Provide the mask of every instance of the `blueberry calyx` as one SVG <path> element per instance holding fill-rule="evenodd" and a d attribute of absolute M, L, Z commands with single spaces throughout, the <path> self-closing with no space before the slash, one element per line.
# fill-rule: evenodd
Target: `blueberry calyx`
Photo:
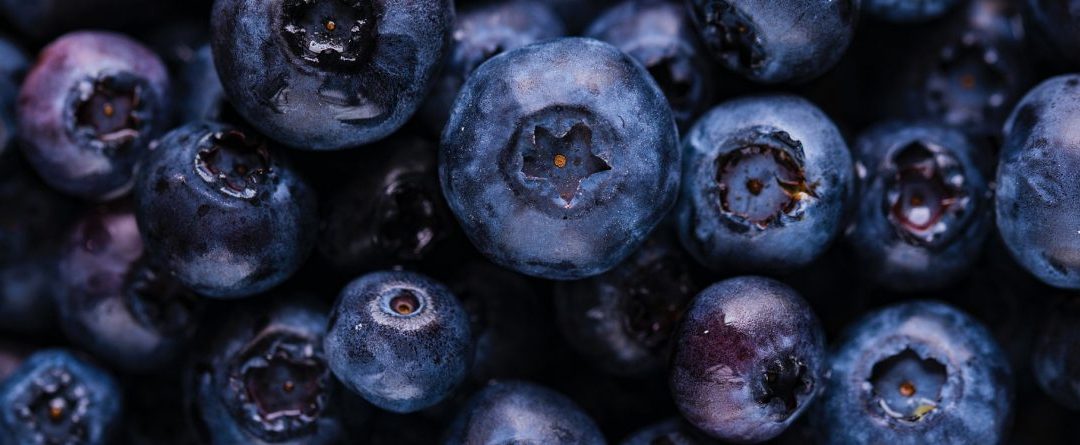
<path fill-rule="evenodd" d="M 895 419 L 910 423 L 917 422 L 934 412 L 940 404 L 942 391 L 946 383 L 947 370 L 944 364 L 932 358 L 924 358 L 909 348 L 888 357 L 874 364 L 869 382 L 874 390 L 870 403 L 871 411 Z"/>
<path fill-rule="evenodd" d="M 71 130 L 76 138 L 85 145 L 103 151 L 110 156 L 126 148 L 144 132 L 144 124 L 149 121 L 149 107 L 145 98 L 146 85 L 142 79 L 130 73 L 103 73 L 94 78 L 87 78 L 75 83 L 69 99 L 72 127 Z"/>
<path fill-rule="evenodd" d="M 937 66 L 929 72 L 926 82 L 927 106 L 932 113 L 943 118 L 948 123 L 954 125 L 980 124 L 986 120 L 986 116 L 999 112 L 1006 104 L 1009 93 L 1009 71 L 997 50 L 992 45 L 988 45 L 973 32 L 967 32 L 959 40 L 942 48 L 939 54 Z"/>
<path fill-rule="evenodd" d="M 368 61 L 374 49 L 376 37 L 378 15 L 375 8 L 377 2 L 366 0 L 284 0 L 283 5 L 283 36 L 293 54 L 311 65 L 330 70 L 350 70 Z"/>
<path fill-rule="evenodd" d="M 196 171 L 205 182 L 212 185 L 218 185 L 218 190 L 230 196 L 246 199 L 254 198 L 257 194 L 257 187 L 271 171 L 271 163 L 269 149 L 260 138 L 247 135 L 242 131 L 230 130 L 208 134 L 200 143 L 201 146 L 196 155 Z"/>
<path fill-rule="evenodd" d="M 61 367 L 53 367 L 45 370 L 36 376 L 28 391 L 19 395 L 12 407 L 17 417 L 21 420 L 20 427 L 33 432 L 19 437 L 36 437 L 43 443 L 85 443 L 88 439 L 88 426 L 86 422 L 91 403 L 88 389 L 67 370 Z"/>
<path fill-rule="evenodd" d="M 757 31 L 751 19 L 727 1 L 719 0 L 709 1 L 704 7 L 692 8 L 698 12 L 698 20 L 702 25 L 702 33 L 713 54 L 720 58 L 727 67 L 747 72 L 753 72 L 762 68 L 765 64 L 767 56 Z"/>
<path fill-rule="evenodd" d="M 141 259 L 131 269 L 126 278 L 126 288 L 125 302 L 134 318 L 143 326 L 150 326 L 164 334 L 178 334 L 189 328 L 198 304 L 198 297 L 169 276 L 164 275 L 148 264 L 145 259 Z"/>
<path fill-rule="evenodd" d="M 419 174 L 407 174 L 398 177 L 384 189 L 380 197 L 382 203 L 378 207 L 381 211 L 378 216 L 378 229 L 374 233 L 376 243 L 384 252 L 393 252 L 397 258 L 405 260 L 420 260 L 446 234 L 442 233 L 442 220 L 436 195 L 437 191 L 426 184 L 428 178 Z"/>
<path fill-rule="evenodd" d="M 807 183 L 803 166 L 801 143 L 792 139 L 787 132 L 751 129 L 748 137 L 735 139 L 735 148 L 719 156 L 716 161 L 716 181 L 718 186 L 721 210 L 728 219 L 741 225 L 763 229 L 790 219 L 795 220 L 799 219 L 809 200 L 817 197 L 814 184 Z"/>
<path fill-rule="evenodd" d="M 776 407 L 772 413 L 781 421 L 786 419 L 798 409 L 798 395 L 811 393 L 814 383 L 809 375 L 807 367 L 803 361 L 793 356 L 775 358 L 766 362 L 754 389 L 755 400 L 760 404 Z M 778 406 L 774 401 L 780 402 Z"/>
<path fill-rule="evenodd" d="M 577 122 L 564 132 L 552 129 L 539 124 L 532 129 L 531 146 L 522 156 L 522 172 L 527 180 L 545 181 L 553 186 L 564 206 L 568 209 L 581 190 L 581 183 L 593 175 L 611 169 L 610 165 L 603 159 L 595 155 L 592 150 L 594 136 L 591 128 L 585 122 Z"/>
<path fill-rule="evenodd" d="M 329 371 L 321 354 L 313 343 L 307 339 L 288 332 L 270 332 L 259 337 L 242 352 L 230 368 L 229 385 L 231 396 L 230 405 L 237 419 L 242 419 L 247 429 L 263 439 L 274 442 L 309 435 L 317 425 L 317 421 L 328 404 L 326 387 L 330 384 Z"/>
<path fill-rule="evenodd" d="M 929 142 L 915 141 L 896 150 L 890 157 L 888 167 L 893 171 L 888 181 L 883 204 L 884 210 L 900 238 L 911 244 L 928 247 L 947 245 L 951 237 L 958 233 L 974 213 L 970 208 L 974 203 L 965 187 L 967 183 L 959 162 L 942 148 Z"/>
<path fill-rule="evenodd" d="M 397 317 L 412 317 L 422 312 L 426 307 L 424 299 L 415 290 L 404 288 L 394 288 L 385 293 L 382 299 L 383 303 L 383 310 L 390 315 Z"/>

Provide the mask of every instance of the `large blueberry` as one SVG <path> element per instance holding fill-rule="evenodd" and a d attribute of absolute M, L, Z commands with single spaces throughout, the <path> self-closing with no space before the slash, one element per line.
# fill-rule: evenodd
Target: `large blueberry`
<path fill-rule="evenodd" d="M 218 327 L 189 371 L 192 388 L 187 391 L 188 401 L 201 423 L 202 443 L 221 444 L 252 444 L 327 445 L 339 443 L 343 430 L 333 403 L 337 387 L 329 369 L 322 347 L 327 310 L 319 305 L 298 302 L 311 297 L 299 294 L 290 301 L 279 297 L 269 302 L 246 301 L 233 308 L 233 314 L 219 314 Z"/>
<path fill-rule="evenodd" d="M 271 138 L 292 147 L 319 150 L 347 148 L 376 141 L 394 132 L 415 112 L 434 81 L 438 69 L 449 48 L 453 9 L 451 0 L 216 0 L 212 14 L 212 44 L 216 66 L 226 92 L 239 114 Z"/>
<path fill-rule="evenodd" d="M 86 31 L 68 34 L 56 40 L 43 50 L 23 83 L 18 100 L 18 128 L 23 150 L 41 177 L 51 186 L 65 193 L 89 199 L 108 199 L 126 193 L 131 187 L 135 165 L 153 139 L 165 130 L 170 118 L 168 103 L 169 80 L 164 65 L 156 55 L 139 43 L 119 34 Z"/>
<path fill-rule="evenodd" d="M 494 445 L 509 444 L 584 445 L 602 445 L 606 441 L 597 426 L 577 405 L 565 396 L 542 386 L 526 382 L 509 380 L 494 382 L 474 395 L 467 405 L 461 409 L 446 435 L 444 445 Z"/>
<path fill-rule="evenodd" d="M 717 438 L 738 443 L 757 443 L 777 436 L 802 414 L 823 388 L 826 365 L 824 334 L 818 318 L 806 302 L 791 288 L 777 281 L 759 277 L 739 277 L 717 283 L 698 294 L 689 307 L 674 339 L 675 347 L 671 362 L 670 385 L 676 403 L 683 415 L 691 424 Z"/>
<path fill-rule="evenodd" d="M 495 55 L 536 42 L 562 36 L 565 32 L 562 21 L 549 7 L 540 2 L 524 0 L 508 0 L 465 9 L 457 15 L 453 31 L 453 48 L 431 94 L 424 103 L 421 114 L 429 128 L 441 131 L 448 119 L 454 100 L 465 81 L 477 67 Z"/>
<path fill-rule="evenodd" d="M 1074 410 L 1080 410 L 1080 301 L 1071 295 L 1055 303 L 1054 310 L 1042 326 L 1037 338 L 1033 355 L 1033 371 L 1039 385 L 1049 396 L 1062 405 Z"/>
<path fill-rule="evenodd" d="M 853 38 L 855 23 L 859 14 L 860 0 L 783 0 L 766 2 L 758 0 L 686 0 L 703 40 L 716 59 L 727 68 L 757 82 L 770 83 L 806 81 L 821 75 L 838 62 Z"/>
<path fill-rule="evenodd" d="M 35 352 L 0 387 L 0 444 L 68 444 L 107 445 L 115 443 L 120 426 L 122 395 L 119 385 L 107 372 L 65 350 L 52 349 Z"/>
<path fill-rule="evenodd" d="M 690 131 L 684 142 L 683 175 L 681 199 L 675 213 L 682 243 L 694 257 L 710 268 L 752 271 L 776 271 L 805 266 L 821 255 L 840 231 L 853 188 L 853 169 L 851 155 L 840 132 L 824 113 L 808 101 L 795 96 L 771 95 L 736 99 L 720 105 L 701 118 Z"/>
<path fill-rule="evenodd" d="M 1006 125 L 997 176 L 996 211 L 998 230 L 1014 258 L 1030 272 L 1048 284 L 1061 288 L 1080 289 L 1080 238 L 1077 234 L 1080 210 L 1080 182 L 1073 180 L 1080 167 L 1080 132 L 1075 131 L 1080 123 L 1080 75 L 1072 74 L 1055 77 L 1045 81 L 1030 91 L 1015 108 Z"/>
<path fill-rule="evenodd" d="M 395 412 L 410 412 L 429 407 L 445 399 L 467 377 L 473 356 L 473 347 L 468 316 L 461 304 L 447 287 L 425 276 L 410 272 L 393 271 L 372 273 L 354 280 L 341 293 L 330 317 L 325 343 L 330 368 L 345 386 L 378 407 Z"/>
<path fill-rule="evenodd" d="M 890 122 L 876 126 L 861 136 L 855 146 L 860 195 L 854 222 L 846 235 L 860 261 L 861 268 L 871 281 L 892 290 L 921 290 L 938 288 L 960 279 L 972 267 L 993 225 L 990 188 L 977 163 L 980 148 L 959 130 L 935 124 Z"/>
<path fill-rule="evenodd" d="M 474 245 L 492 261 L 525 274 L 554 279 L 574 279 L 595 275 L 609 269 L 633 252 L 671 207 L 677 196 L 679 160 L 676 126 L 665 97 L 647 72 L 633 59 L 609 45 L 592 39 L 562 38 L 528 46 L 494 57 L 475 71 L 463 87 L 443 135 L 439 169 L 446 199 Z"/>
<path fill-rule="evenodd" d="M 248 130 L 217 123 L 197 122 L 179 128 L 166 135 L 149 153 L 138 179 L 135 192 L 135 210 L 141 232 L 151 259 L 191 289 L 202 295 L 225 298 L 249 296 L 269 289 L 292 275 L 302 264 L 314 246 L 318 222 L 315 197 L 306 182 L 291 168 L 282 151 L 260 136 Z"/>
<path fill-rule="evenodd" d="M 140 372 L 156 370 L 175 362 L 193 337 L 201 307 L 201 301 L 166 273 L 150 264 L 145 257 L 143 244 L 132 209 L 125 203 L 90 210 L 75 226 L 61 254 L 59 269 L 63 292 L 58 294 L 59 324 L 69 340 L 122 370 Z"/>
<path fill-rule="evenodd" d="M 986 328 L 970 316 L 950 306 L 935 301 L 915 301 L 892 306 L 872 312 L 850 327 L 832 352 L 828 386 L 818 410 L 818 429 L 825 444 L 862 444 L 866 443 L 913 444 L 1003 444 L 1009 423 L 1013 393 L 1012 375 L 1006 357 Z"/>
<path fill-rule="evenodd" d="M 904 23 L 920 22 L 930 20 L 941 16 L 958 3 L 959 0 L 863 0 L 863 6 L 866 12 L 877 18 L 893 22 Z"/>
<path fill-rule="evenodd" d="M 589 28 L 586 35 L 612 44 L 638 61 L 647 69 L 666 96 L 680 128 L 686 128 L 713 103 L 715 78 L 712 63 L 682 2 L 675 0 L 627 0 L 605 12 Z"/>

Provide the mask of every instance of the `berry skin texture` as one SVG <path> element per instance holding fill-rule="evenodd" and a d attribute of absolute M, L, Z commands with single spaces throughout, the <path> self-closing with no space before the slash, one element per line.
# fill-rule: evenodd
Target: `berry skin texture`
<path fill-rule="evenodd" d="M 696 427 L 716 438 L 734 443 L 757 443 L 776 437 L 801 415 L 822 390 L 826 366 L 824 333 L 818 319 L 807 303 L 793 289 L 775 280 L 759 277 L 739 277 L 717 283 L 698 294 L 691 304 L 675 336 L 669 383 L 677 406 L 685 418 Z"/>
<path fill-rule="evenodd" d="M 975 262 L 992 227 L 991 196 L 989 186 L 977 164 L 978 147 L 961 131 L 935 124 L 890 122 L 872 128 L 860 137 L 855 146 L 860 184 L 860 196 L 853 225 L 846 234 L 865 276 L 879 285 L 892 290 L 905 291 L 937 289 L 963 278 Z"/>
<path fill-rule="evenodd" d="M 821 255 L 839 233 L 853 193 L 853 169 L 851 155 L 838 129 L 817 107 L 802 98 L 786 95 L 768 95 L 736 99 L 717 106 L 698 121 L 685 138 L 684 145 L 681 199 L 675 213 L 681 241 L 686 249 L 702 264 L 715 270 L 737 270 L 749 272 L 783 271 L 805 266 Z"/>
<path fill-rule="evenodd" d="M 508 380 L 494 382 L 472 396 L 467 405 L 461 409 L 446 435 L 445 445 L 495 445 L 512 443 L 521 444 L 575 445 L 601 445 L 605 443 L 604 438 L 597 426 L 577 405 L 565 396 L 545 387 L 521 381 Z"/>
<path fill-rule="evenodd" d="M 131 188 L 135 165 L 153 139 L 165 130 L 170 118 L 168 101 L 169 81 L 164 65 L 154 53 L 137 42 L 118 34 L 103 32 L 75 32 L 59 38 L 44 49 L 23 83 L 18 99 L 18 130 L 24 153 L 39 175 L 52 187 L 62 192 L 85 199 L 106 200 L 122 195 Z"/>
<path fill-rule="evenodd" d="M 1080 168 L 1080 134 L 1075 131 L 1078 125 L 1075 116 L 1080 115 L 1080 75 L 1073 74 L 1051 78 L 1032 89 L 1017 105 L 1006 124 L 997 175 L 996 212 L 998 230 L 1013 257 L 1026 269 L 1045 283 L 1059 288 L 1080 289 L 1080 258 L 1074 253 L 1080 250 L 1080 240 L 1077 236 L 1077 214 L 1080 210 L 1080 203 L 1072 198 L 1080 195 L 1080 183 L 1071 179 Z"/>
<path fill-rule="evenodd" d="M 450 46 L 450 35 L 454 14 L 451 0 L 386 0 L 343 2 L 338 0 L 216 0 L 212 11 L 211 40 L 216 66 L 226 93 L 239 114 L 269 137 L 291 147 L 315 150 L 343 149 L 377 141 L 396 131 L 418 108 L 436 78 L 437 71 Z"/>
<path fill-rule="evenodd" d="M 49 349 L 33 353 L 0 387 L 0 444 L 67 444 L 106 445 L 115 443 L 120 425 L 122 394 L 117 382 L 105 371 L 63 349 Z"/>
<path fill-rule="evenodd" d="M 947 12 L 958 3 L 958 0 L 863 0 L 863 7 L 867 13 L 879 19 L 897 23 L 914 23 L 928 21 L 941 16 Z"/>
<path fill-rule="evenodd" d="M 756 82 L 769 84 L 803 82 L 822 75 L 838 62 L 853 38 L 855 23 L 859 14 L 860 0 L 782 0 L 767 2 L 756 0 L 686 0 L 687 5 L 703 40 L 715 59 L 726 68 Z"/>
<path fill-rule="evenodd" d="M 393 271 L 372 273 L 354 280 L 341 293 L 331 315 L 324 346 L 331 370 L 347 388 L 383 410 L 401 413 L 414 412 L 431 406 L 445 399 L 467 377 L 474 352 L 468 316 L 461 304 L 447 287 L 425 276 L 411 272 Z"/>
<path fill-rule="evenodd" d="M 200 295 L 217 298 L 238 298 L 260 293 L 282 282 L 300 267 L 314 247 L 318 226 L 315 196 L 307 183 L 287 163 L 283 152 L 256 134 L 227 125 L 203 122 L 189 124 L 167 134 L 147 156 L 135 190 L 135 209 L 140 231 L 152 260 Z"/>
<path fill-rule="evenodd" d="M 913 301 L 887 307 L 870 313 L 847 330 L 832 353 L 828 384 L 817 410 L 819 416 L 817 430 L 822 434 L 823 444 L 861 444 L 865 443 L 914 444 L 994 444 L 1003 443 L 1009 422 L 1013 395 L 1012 373 L 1003 352 L 983 325 L 968 315 L 943 303 L 931 301 Z"/>
<path fill-rule="evenodd" d="M 229 315 L 221 314 L 220 326 L 190 369 L 186 403 L 202 423 L 198 430 L 207 435 L 199 442 L 218 445 L 247 444 L 329 445 L 340 443 L 343 429 L 334 406 L 337 387 L 329 370 L 322 346 L 327 317 L 325 308 L 320 305 L 303 303 L 309 296 L 295 295 L 288 299 L 275 296 L 272 300 L 244 301 Z"/>
<path fill-rule="evenodd" d="M 1033 370 L 1036 380 L 1043 391 L 1060 404 L 1070 409 L 1080 411 L 1080 301 L 1071 296 L 1059 301 L 1038 334 L 1033 355 Z"/>
<path fill-rule="evenodd" d="M 528 275 L 559 280 L 578 279 L 602 273 L 619 263 L 637 248 L 675 202 L 679 181 L 679 156 L 676 127 L 667 102 L 657 85 L 637 62 L 610 45 L 592 39 L 564 38 L 531 45 L 496 56 L 476 70 L 462 89 L 444 133 L 440 154 L 440 175 L 446 199 L 473 245 L 493 262 Z"/>

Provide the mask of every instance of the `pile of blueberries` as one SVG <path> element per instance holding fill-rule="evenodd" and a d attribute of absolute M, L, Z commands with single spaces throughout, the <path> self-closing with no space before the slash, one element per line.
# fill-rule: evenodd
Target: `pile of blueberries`
<path fill-rule="evenodd" d="M 1080 444 L 1080 113 L 1080 0 L 511 0 L 277 0 L 0 0 L 0 445 L 222 444 L 673 445 L 737 443 L 808 444 Z"/>

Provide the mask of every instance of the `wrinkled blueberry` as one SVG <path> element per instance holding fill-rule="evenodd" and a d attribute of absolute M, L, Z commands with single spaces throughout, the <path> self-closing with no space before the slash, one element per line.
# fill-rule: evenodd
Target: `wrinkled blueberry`
<path fill-rule="evenodd" d="M 234 308 L 233 314 L 220 320 L 222 324 L 195 362 L 191 376 L 193 387 L 188 393 L 200 419 L 205 443 L 222 444 L 285 444 L 326 445 L 338 443 L 343 428 L 332 406 L 336 389 L 322 346 L 327 317 L 325 308 L 318 305 L 300 302 L 307 296 L 299 295 L 289 299 L 278 298 L 268 302 L 247 302 Z"/>
<path fill-rule="evenodd" d="M 574 279 L 595 275 L 609 269 L 633 252 L 671 207 L 677 195 L 679 156 L 675 123 L 662 92 L 640 64 L 608 44 L 589 39 L 562 38 L 528 46 L 496 56 L 476 70 L 463 87 L 443 136 L 440 157 L 440 175 L 447 200 L 473 244 L 493 262 L 523 273 L 551 279 Z"/>
<path fill-rule="evenodd" d="M 471 337 L 468 316 L 461 304 L 447 287 L 425 276 L 409 272 L 374 272 L 354 280 L 341 292 L 330 318 L 325 343 L 329 366 L 344 385 L 376 406 L 389 411 L 404 413 L 429 407 L 443 400 L 467 377 L 474 350 Z"/>
<path fill-rule="evenodd" d="M 37 352 L 29 357 L 18 370 L 0 385 L 0 444 L 70 444 L 105 445 L 114 443 L 119 427 L 122 397 L 118 384 L 107 372 L 65 350 L 51 349 Z"/>
<path fill-rule="evenodd" d="M 461 409 L 446 435 L 445 445 L 547 444 L 552 445 L 597 445 L 605 443 L 603 436 L 594 422 L 573 402 L 563 395 L 542 386 L 526 382 L 509 380 L 494 382 L 474 395 L 467 405 Z"/>
<path fill-rule="evenodd" d="M 1080 202 L 1073 198 L 1080 195 L 1080 183 L 1072 179 L 1080 168 L 1080 137 L 1076 116 L 1080 116 L 1080 74 L 1055 77 L 1045 81 L 1030 91 L 1017 105 L 1006 124 L 997 176 L 996 213 L 998 230 L 1014 258 L 1031 273 L 1048 284 L 1061 288 L 1080 289 L 1080 240 L 1077 236 Z"/>
<path fill-rule="evenodd" d="M 211 297 L 227 298 L 249 296 L 266 290 L 282 282 L 299 268 L 314 246 L 318 222 L 315 197 L 306 182 L 290 167 L 283 152 L 269 141 L 250 131 L 222 124 L 201 122 L 186 125 L 167 134 L 149 153 L 138 179 L 135 192 L 135 212 L 150 259 L 197 293 Z"/>
<path fill-rule="evenodd" d="M 89 199 L 108 199 L 126 193 L 131 187 L 135 165 L 153 138 L 165 130 L 169 119 L 168 102 L 169 80 L 163 64 L 150 50 L 122 35 L 102 32 L 76 32 L 59 38 L 44 49 L 22 85 L 18 101 L 18 126 L 23 149 L 34 168 L 49 185 L 65 193 Z"/>
<path fill-rule="evenodd" d="M 771 95 L 736 99 L 720 105 L 701 118 L 690 131 L 684 142 L 682 193 L 676 213 L 681 240 L 689 252 L 704 265 L 717 270 L 778 271 L 805 266 L 821 255 L 840 231 L 852 191 L 853 171 L 851 156 L 844 140 L 834 124 L 816 106 L 797 96 Z"/>
<path fill-rule="evenodd" d="M 605 12 L 590 27 L 585 35 L 610 43 L 640 62 L 649 72 L 664 93 L 680 128 L 686 128 L 713 103 L 715 80 L 711 61 L 700 41 L 683 4 L 675 0 L 627 0 Z"/>
<path fill-rule="evenodd" d="M 872 312 L 849 328 L 832 353 L 828 385 L 817 411 L 820 418 L 818 428 L 825 444 L 877 443 L 902 444 L 936 443 L 940 444 L 1003 443 L 1012 404 L 1013 390 L 1012 376 L 1006 357 L 984 326 L 968 315 L 950 306 L 935 301 L 913 301 L 892 306 Z"/>
<path fill-rule="evenodd" d="M 555 301 L 561 329 L 568 343 L 583 355 L 594 365 L 616 375 L 641 376 L 662 369 L 666 364 L 669 353 L 671 336 L 691 298 L 700 290 L 691 275 L 690 260 L 682 251 L 675 240 L 664 233 L 658 233 L 651 238 L 633 255 L 610 271 L 584 280 L 557 283 L 555 290 Z"/>
<path fill-rule="evenodd" d="M 671 363 L 670 384 L 675 401 L 684 417 L 693 425 L 716 438 L 739 443 L 757 443 L 777 436 L 801 415 L 822 390 L 826 366 L 824 333 L 817 317 L 807 303 L 793 289 L 775 280 L 758 277 L 739 277 L 720 282 L 706 289 L 695 297 L 674 337 L 675 347 Z"/>
<path fill-rule="evenodd" d="M 59 270 L 64 289 L 57 303 L 62 328 L 68 339 L 116 367 L 128 371 L 142 372 L 160 369 L 176 361 L 194 335 L 201 304 L 194 294 L 184 288 L 166 273 L 150 264 L 145 257 L 143 244 L 132 209 L 126 203 L 92 210 L 76 224 L 61 254 Z"/>
<path fill-rule="evenodd" d="M 687 0 L 690 12 L 704 42 L 716 60 L 727 68 L 757 82 L 772 83 L 805 81 L 820 76 L 838 62 L 852 40 L 860 2 L 856 0 L 783 0 L 768 2 L 753 0 Z"/>
<path fill-rule="evenodd" d="M 449 0 L 406 1 L 402 0 L 217 0 L 213 6 L 211 31 L 215 63 L 225 91 L 239 114 L 265 134 L 281 143 L 298 148 L 321 150 L 348 148 L 376 141 L 394 132 L 415 112 L 434 81 L 439 66 L 449 48 L 454 6 Z"/>
<path fill-rule="evenodd" d="M 942 16 L 959 2 L 958 0 L 864 0 L 863 5 L 867 13 L 877 18 L 898 23 L 910 23 L 926 21 Z"/>
<path fill-rule="evenodd" d="M 854 221 L 846 236 L 860 260 L 861 269 L 871 281 L 893 290 L 922 290 L 939 288 L 960 279 L 972 267 L 992 227 L 991 194 L 987 182 L 975 161 L 979 148 L 961 131 L 935 124 L 890 122 L 874 127 L 861 136 L 855 146 L 855 155 L 860 185 L 860 196 Z"/>
<path fill-rule="evenodd" d="M 1080 302 L 1071 296 L 1057 302 L 1045 323 L 1042 325 L 1036 341 L 1033 356 L 1033 369 L 1036 380 L 1045 393 L 1060 404 L 1072 410 L 1080 410 Z"/>

